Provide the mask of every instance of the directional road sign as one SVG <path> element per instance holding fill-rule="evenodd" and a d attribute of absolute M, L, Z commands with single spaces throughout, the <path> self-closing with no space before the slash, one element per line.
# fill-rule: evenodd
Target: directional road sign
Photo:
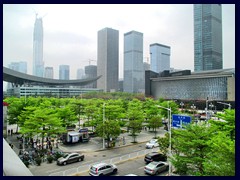
<path fill-rule="evenodd" d="M 174 114 L 172 116 L 172 127 L 178 128 L 182 128 L 182 126 L 184 126 L 190 123 L 191 123 L 191 116 L 187 116 Z"/>

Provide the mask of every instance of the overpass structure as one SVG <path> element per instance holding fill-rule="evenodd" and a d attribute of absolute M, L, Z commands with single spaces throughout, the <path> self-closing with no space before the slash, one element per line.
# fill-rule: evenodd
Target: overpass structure
<path fill-rule="evenodd" d="M 83 86 L 89 84 L 98 80 L 101 76 L 100 76 L 93 78 L 82 79 L 68 80 L 63 80 L 44 78 L 26 74 L 4 67 L 3 68 L 3 81 L 9 82 L 13 84 L 13 86 L 20 86 L 28 84 L 29 85 L 48 86 L 62 86 L 66 85 L 77 86 Z"/>

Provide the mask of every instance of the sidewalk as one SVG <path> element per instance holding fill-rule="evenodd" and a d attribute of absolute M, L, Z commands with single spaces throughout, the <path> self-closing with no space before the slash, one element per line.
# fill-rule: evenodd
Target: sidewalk
<path fill-rule="evenodd" d="M 111 148 L 104 148 L 103 150 L 103 139 L 99 137 L 93 137 L 95 138 L 91 138 L 89 142 L 80 143 L 72 144 L 67 144 L 67 145 L 60 143 L 57 149 L 55 146 L 54 150 L 60 150 L 64 152 L 76 152 L 85 153 L 96 152 L 106 150 Z M 133 137 L 128 133 L 123 133 L 125 134 L 120 134 L 120 135 L 116 141 L 115 147 L 111 147 L 114 148 L 119 148 L 133 145 Z M 155 136 L 154 132 L 145 130 L 142 130 L 136 137 L 136 143 L 143 143 L 147 142 Z M 13 149 L 18 156 L 19 152 L 19 145 L 20 143 L 18 139 L 16 134 L 11 135 L 7 136 L 6 141 L 9 143 L 13 144 Z M 162 126 L 161 128 L 157 129 L 157 136 L 159 137 L 163 137 L 166 132 L 163 128 Z"/>
<path fill-rule="evenodd" d="M 89 142 L 73 144 L 67 144 L 69 145 L 60 144 L 58 148 L 64 152 L 77 152 L 84 153 L 102 151 L 107 149 L 111 149 L 109 148 L 107 148 L 103 149 L 103 139 L 99 137 L 93 137 L 95 138 L 91 138 Z M 133 137 L 128 133 L 123 133 L 125 134 L 121 134 L 116 141 L 115 147 L 112 148 L 119 148 L 133 145 Z M 155 133 L 150 131 L 144 130 L 142 130 L 136 137 L 136 142 L 138 143 L 142 143 L 147 142 L 155 136 Z M 157 129 L 157 136 L 159 137 L 163 137 L 166 132 L 163 128 L 162 126 L 161 128 Z M 123 138 L 124 140 L 125 138 L 125 144 L 124 142 Z"/>

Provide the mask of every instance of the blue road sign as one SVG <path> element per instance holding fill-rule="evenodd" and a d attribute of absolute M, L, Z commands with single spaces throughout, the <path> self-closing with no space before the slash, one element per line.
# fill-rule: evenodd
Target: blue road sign
<path fill-rule="evenodd" d="M 173 114 L 172 117 L 172 127 L 178 128 L 182 128 L 182 126 L 184 126 L 190 123 L 191 123 L 191 116 L 186 116 Z"/>

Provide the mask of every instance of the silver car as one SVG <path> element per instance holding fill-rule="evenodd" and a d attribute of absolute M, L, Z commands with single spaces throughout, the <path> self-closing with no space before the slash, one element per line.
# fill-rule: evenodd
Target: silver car
<path fill-rule="evenodd" d="M 71 154 L 66 154 L 62 157 L 58 158 L 57 163 L 59 165 L 64 165 L 75 162 L 79 162 L 84 160 L 84 156 L 83 154 L 75 153 L 69 153 Z"/>
<path fill-rule="evenodd" d="M 161 162 L 156 162 L 154 161 L 150 163 L 144 167 L 145 174 L 146 173 L 151 175 L 155 175 L 160 173 L 164 171 L 167 171 L 169 168 L 169 164 L 165 162 L 159 161 Z"/>
<path fill-rule="evenodd" d="M 147 143 L 146 144 L 146 148 L 148 148 L 153 149 L 151 148 L 159 147 L 158 140 L 159 139 L 152 139 Z"/>
<path fill-rule="evenodd" d="M 100 176 L 112 174 L 116 174 L 118 170 L 116 165 L 112 164 L 103 163 L 100 163 L 92 165 L 89 171 L 89 174 L 92 176 Z"/>

